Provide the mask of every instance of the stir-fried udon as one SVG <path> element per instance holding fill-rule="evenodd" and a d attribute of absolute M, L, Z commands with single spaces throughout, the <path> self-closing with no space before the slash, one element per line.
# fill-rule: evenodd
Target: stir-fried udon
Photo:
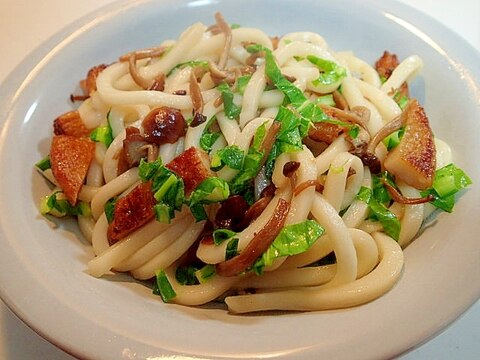
<path fill-rule="evenodd" d="M 214 301 L 224 301 L 231 312 L 241 313 L 265 310 L 319 310 L 345 308 L 371 301 L 390 290 L 403 272 L 403 249 L 413 240 L 426 219 L 436 207 L 451 213 L 457 192 L 471 183 L 467 175 L 452 163 L 450 147 L 434 136 L 423 106 L 409 93 L 409 84 L 422 69 L 422 60 L 414 54 L 401 61 L 386 50 L 372 66 L 349 51 L 335 52 L 320 35 L 312 32 L 296 32 L 273 38 L 259 29 L 229 25 L 218 12 L 215 25 L 192 24 L 174 41 L 165 41 L 157 47 L 127 53 L 111 64 L 94 66 L 80 84 L 84 95 L 71 95 L 78 108 L 57 117 L 53 124 L 54 132 L 49 155 L 36 165 L 55 188 L 41 203 L 41 213 L 51 216 L 76 216 L 81 233 L 91 241 L 95 257 L 88 262 L 88 272 L 96 277 L 112 272 L 129 272 L 135 279 L 145 280 L 165 302 L 196 306 Z"/>

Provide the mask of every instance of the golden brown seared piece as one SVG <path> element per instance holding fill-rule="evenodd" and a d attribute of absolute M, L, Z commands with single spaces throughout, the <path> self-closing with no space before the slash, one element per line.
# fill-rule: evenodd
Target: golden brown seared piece
<path fill-rule="evenodd" d="M 59 186 L 63 191 L 67 199 L 72 205 L 76 204 L 79 193 L 84 182 L 91 162 L 94 156 L 95 148 L 95 143 L 88 138 L 82 138 L 66 135 L 58 135 L 53 137 L 50 152 L 50 161 L 53 174 Z"/>
<path fill-rule="evenodd" d="M 386 79 L 390 77 L 394 70 L 399 64 L 399 62 L 397 56 L 387 51 L 384 51 L 383 55 L 377 60 L 375 64 L 375 68 L 380 76 Z"/>
<path fill-rule="evenodd" d="M 201 150 L 194 147 L 190 147 L 167 164 L 166 167 L 175 173 L 183 179 L 185 188 L 185 195 L 188 197 L 193 190 L 206 178 L 214 176 L 214 174 L 210 169 L 210 160 L 208 154 Z"/>
<path fill-rule="evenodd" d="M 156 203 L 152 190 L 152 184 L 150 181 L 145 183 L 141 183 L 137 186 L 125 196 L 117 200 L 114 210 L 114 214 L 112 222 L 108 225 L 107 236 L 110 245 L 112 245 L 121 239 L 125 237 L 137 229 L 141 227 L 154 218 L 155 214 L 153 207 Z"/>
<path fill-rule="evenodd" d="M 309 138 L 316 141 L 323 142 L 330 144 L 344 132 L 345 128 L 339 125 L 326 122 L 316 122 L 310 129 L 308 134 Z"/>
<path fill-rule="evenodd" d="M 404 134 L 400 142 L 387 156 L 384 162 L 384 167 L 391 173 L 408 184 L 418 189 L 424 189 L 432 186 L 436 164 L 436 151 L 434 141 L 434 137 L 424 110 L 419 104 L 417 100 L 411 100 L 402 114 L 404 116 L 405 130 Z"/>
<path fill-rule="evenodd" d="M 54 120 L 53 126 L 55 135 L 66 135 L 78 137 L 85 137 L 90 136 L 91 130 L 86 127 L 79 114 L 78 110 L 73 110 L 75 111 L 70 111 L 61 115 Z"/>

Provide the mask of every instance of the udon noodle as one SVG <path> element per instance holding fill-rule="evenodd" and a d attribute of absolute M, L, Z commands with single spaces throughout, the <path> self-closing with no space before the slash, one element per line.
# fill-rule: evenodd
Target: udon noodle
<path fill-rule="evenodd" d="M 55 123 L 55 134 L 49 158 L 51 166 L 39 166 L 46 177 L 58 187 L 43 203 L 42 213 L 59 216 L 75 214 L 82 234 L 91 241 L 95 256 L 88 264 L 88 272 L 97 278 L 110 272 L 129 272 L 136 280 L 153 280 L 154 290 L 165 301 L 186 305 L 197 305 L 223 300 L 233 314 L 267 310 L 317 310 L 345 308 L 368 302 L 390 291 L 401 275 L 404 262 L 402 249 L 412 241 L 442 195 L 437 183 L 439 169 L 451 168 L 449 174 L 462 172 L 451 164 L 451 152 L 447 144 L 433 137 L 424 110 L 408 92 L 408 85 L 421 70 L 422 60 L 414 54 L 397 63 L 396 56 L 386 52 L 374 68 L 351 51 L 335 52 L 318 33 L 293 32 L 273 39 L 259 29 L 227 25 L 221 14 L 216 14 L 216 23 L 209 27 L 197 22 L 185 30 L 176 41 L 167 40 L 155 48 L 131 52 L 110 65 L 95 66 L 82 84 L 86 96 L 72 97 L 81 103 L 77 110 L 63 115 Z M 71 195 L 72 180 L 65 171 L 72 168 L 80 179 Z M 414 157 L 416 150 L 424 163 L 420 164 L 399 151 L 402 146 Z M 413 131 L 416 135 L 417 149 L 407 149 Z M 85 171 L 81 173 L 82 162 L 73 149 L 85 155 Z M 464 173 L 462 187 L 470 181 Z"/>

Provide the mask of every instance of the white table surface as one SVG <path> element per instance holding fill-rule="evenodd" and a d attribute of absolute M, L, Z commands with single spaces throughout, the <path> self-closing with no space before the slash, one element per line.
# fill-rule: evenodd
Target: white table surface
<path fill-rule="evenodd" d="M 0 83 L 33 49 L 67 25 L 81 17 L 101 7 L 114 2 L 116 0 L 82 0 L 76 1 L 54 0 L 0 0 L 0 52 L 2 56 L 0 68 Z M 402 360 L 419 359 L 480 359 L 480 302 L 476 302 L 468 311 L 441 333 L 426 343 L 402 356 Z M 43 339 L 30 329 L 20 320 L 0 301 L 0 359 L 12 360 L 35 359 L 65 360 L 73 358 Z M 408 0 L 400 1 L 420 10 L 435 18 L 467 40 L 470 44 L 480 51 L 480 0 L 424 0 L 420 1 Z"/>

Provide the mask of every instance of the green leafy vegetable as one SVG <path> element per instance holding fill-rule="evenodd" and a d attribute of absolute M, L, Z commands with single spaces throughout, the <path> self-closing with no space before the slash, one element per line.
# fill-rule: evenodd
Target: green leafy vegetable
<path fill-rule="evenodd" d="M 383 142 L 387 149 L 389 151 L 396 147 L 400 142 L 400 141 L 404 134 L 405 129 L 403 126 L 402 128 L 394 132 L 385 138 L 384 138 Z"/>
<path fill-rule="evenodd" d="M 229 187 L 226 181 L 220 178 L 215 177 L 211 177 L 202 181 L 192 193 L 189 199 L 189 206 L 192 213 L 197 221 L 206 220 L 207 216 L 205 211 L 203 205 L 224 201 L 229 197 L 230 193 Z"/>
<path fill-rule="evenodd" d="M 139 177 L 143 182 L 152 181 L 152 189 L 154 196 L 158 203 L 154 207 L 157 221 L 169 223 L 175 216 L 175 212 L 180 210 L 185 200 L 184 185 L 183 180 L 170 170 L 163 166 L 161 159 L 158 159 L 153 162 L 145 162 L 142 158 L 139 167 Z"/>
<path fill-rule="evenodd" d="M 105 213 L 108 223 L 110 223 L 113 221 L 114 215 L 115 206 L 117 199 L 116 197 L 110 199 L 105 203 L 104 208 Z"/>
<path fill-rule="evenodd" d="M 249 188 L 250 183 L 255 177 L 260 169 L 260 165 L 264 154 L 260 149 L 266 135 L 266 122 L 257 128 L 251 145 L 243 162 L 242 168 L 238 174 L 234 177 L 230 183 L 230 189 L 233 194 L 241 194 Z"/>
<path fill-rule="evenodd" d="M 181 266 L 176 269 L 175 276 L 177 282 L 182 285 L 194 285 L 199 284 L 198 280 L 196 276 L 196 272 L 198 271 L 198 268 L 194 266 Z"/>
<path fill-rule="evenodd" d="M 200 269 L 195 272 L 195 275 L 197 279 L 200 284 L 204 283 L 210 279 L 216 274 L 215 267 L 215 266 L 211 264 L 207 264 Z"/>
<path fill-rule="evenodd" d="M 435 206 L 447 212 L 452 212 L 455 202 L 455 194 L 459 191 L 467 187 L 472 184 L 472 181 L 464 171 L 453 164 L 449 164 L 435 171 L 435 176 L 432 188 L 422 191 L 420 195 L 424 196 L 433 195 L 434 199 L 430 202 Z"/>
<path fill-rule="evenodd" d="M 315 104 L 325 105 L 330 106 L 335 106 L 336 104 L 335 102 L 332 94 L 329 94 L 320 96 L 316 99 L 315 100 Z"/>
<path fill-rule="evenodd" d="M 236 90 L 242 95 L 243 95 L 246 87 L 251 78 L 251 75 L 244 75 L 237 78 L 237 88 Z"/>
<path fill-rule="evenodd" d="M 236 235 L 236 232 L 233 231 L 228 229 L 217 229 L 213 231 L 213 236 L 214 244 L 217 245 L 221 244 L 225 241 L 230 239 Z"/>
<path fill-rule="evenodd" d="M 385 206 L 389 205 L 392 199 L 388 191 L 383 182 L 386 181 L 391 186 L 396 189 L 397 187 L 391 174 L 386 171 L 378 175 L 372 175 L 372 186 L 373 196 L 377 201 Z"/>
<path fill-rule="evenodd" d="M 205 151 L 209 153 L 211 150 L 213 145 L 217 140 L 220 137 L 221 133 L 219 132 L 213 132 L 210 128 L 214 121 L 216 121 L 216 117 L 215 116 L 208 120 L 208 121 L 200 138 L 200 147 Z"/>
<path fill-rule="evenodd" d="M 91 211 L 90 207 L 88 203 L 82 201 L 78 202 L 74 207 L 62 196 L 63 192 L 59 191 L 55 191 L 50 195 L 45 197 L 41 200 L 40 207 L 40 211 L 42 215 L 51 215 L 59 218 L 66 216 L 91 216 Z"/>
<path fill-rule="evenodd" d="M 397 90 L 393 96 L 394 101 L 397 103 L 401 110 L 404 110 L 407 105 L 409 100 L 408 96 L 404 95 L 399 91 Z"/>
<path fill-rule="evenodd" d="M 357 195 L 357 199 L 358 199 L 367 203 L 371 212 L 371 218 L 381 223 L 384 229 L 385 233 L 394 239 L 394 240 L 398 241 L 400 232 L 401 225 L 399 219 L 388 209 L 373 196 L 372 190 L 366 187 L 362 187 Z"/>
<path fill-rule="evenodd" d="M 225 260 L 228 260 L 238 255 L 238 245 L 239 239 L 237 238 L 232 238 L 227 244 L 225 258 Z"/>
<path fill-rule="evenodd" d="M 268 49 L 264 48 L 265 54 L 265 71 L 267 76 L 278 89 L 283 92 L 288 99 L 291 104 L 295 107 L 299 107 L 305 103 L 307 99 L 301 90 L 294 85 L 283 76 L 275 61 L 273 53 Z"/>
<path fill-rule="evenodd" d="M 44 171 L 51 168 L 50 158 L 48 154 L 47 156 L 42 159 L 35 164 L 35 165 L 39 170 Z"/>
<path fill-rule="evenodd" d="M 329 60 L 323 59 L 313 55 L 308 55 L 306 59 L 313 64 L 318 67 L 321 72 L 320 77 L 312 81 L 313 85 L 317 86 L 321 84 L 324 85 L 329 85 L 333 84 L 338 83 L 346 76 L 346 69 L 338 65 L 334 62 Z"/>
<path fill-rule="evenodd" d="M 217 86 L 217 88 L 221 93 L 223 102 L 224 110 L 225 115 L 230 119 L 234 119 L 238 118 L 239 115 L 241 110 L 234 102 L 234 95 L 232 91 L 228 85 L 224 82 Z"/>
<path fill-rule="evenodd" d="M 253 270 L 259 275 L 263 273 L 264 267 L 273 264 L 274 260 L 280 257 L 300 254 L 308 250 L 319 237 L 323 234 L 324 230 L 315 220 L 307 220 L 306 221 L 299 223 L 286 226 L 282 229 L 265 253 L 254 263 Z"/>
<path fill-rule="evenodd" d="M 234 145 L 230 145 L 223 148 L 217 151 L 213 156 L 211 162 L 211 168 L 216 171 L 220 170 L 225 165 L 232 169 L 241 170 L 243 165 L 244 153 L 238 146 Z"/>
<path fill-rule="evenodd" d="M 153 288 L 153 294 L 161 296 L 161 297 L 164 302 L 168 302 L 176 297 L 176 293 L 173 288 L 164 270 L 157 270 L 155 280 Z"/>
<path fill-rule="evenodd" d="M 113 141 L 113 135 L 112 130 L 109 121 L 107 125 L 98 127 L 94 129 L 90 135 L 90 139 L 96 142 L 100 142 L 104 144 L 108 147 L 110 146 L 110 145 Z M 108 117 L 110 115 L 107 115 L 107 119 Z"/>

